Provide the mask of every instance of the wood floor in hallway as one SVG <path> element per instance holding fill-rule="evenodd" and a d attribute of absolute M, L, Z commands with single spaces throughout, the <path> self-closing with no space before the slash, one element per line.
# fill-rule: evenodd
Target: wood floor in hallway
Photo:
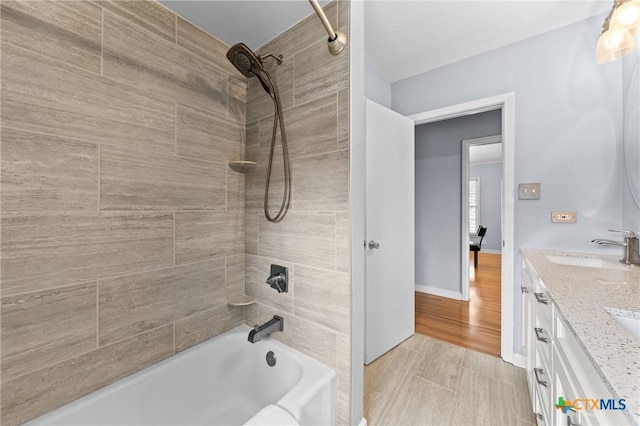
<path fill-rule="evenodd" d="M 476 351 L 498 357 L 500 356 L 501 333 L 501 255 L 488 253 L 480 252 L 478 269 L 473 269 L 473 258 L 470 259 L 470 300 L 467 302 L 416 292 L 415 303 L 415 321 L 416 333 L 428 336 Z"/>
<path fill-rule="evenodd" d="M 365 417 L 369 425 L 519 425 L 527 426 L 536 424 L 531 406 L 524 370 L 507 363 L 498 358 L 473 351 L 420 334 L 414 335 L 369 365 L 365 367 Z"/>

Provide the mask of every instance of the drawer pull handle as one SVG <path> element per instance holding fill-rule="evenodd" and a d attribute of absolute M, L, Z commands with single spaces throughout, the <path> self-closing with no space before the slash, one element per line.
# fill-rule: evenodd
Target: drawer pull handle
<path fill-rule="evenodd" d="M 538 303 L 545 304 L 545 305 L 549 304 L 549 300 L 547 299 L 546 298 L 544 293 L 535 292 L 534 294 Z"/>
<path fill-rule="evenodd" d="M 544 375 L 544 371 L 540 368 L 534 368 L 534 372 L 537 383 L 545 387 L 549 386 L 547 381 L 540 378 L 540 377 Z"/>
<path fill-rule="evenodd" d="M 545 330 L 541 328 L 535 327 L 534 329 L 536 336 L 537 340 L 546 343 L 548 343 L 548 337 L 545 336 L 546 334 Z"/>

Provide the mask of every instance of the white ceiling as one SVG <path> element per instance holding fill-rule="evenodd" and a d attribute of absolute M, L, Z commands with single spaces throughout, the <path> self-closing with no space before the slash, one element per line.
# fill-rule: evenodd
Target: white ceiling
<path fill-rule="evenodd" d="M 230 45 L 241 42 L 256 50 L 283 32 L 313 13 L 313 9 L 307 0 L 159 0 L 168 8 Z M 326 5 L 330 0 L 319 0 L 320 5 Z"/>
<path fill-rule="evenodd" d="M 365 0 L 365 53 L 387 80 L 393 82 L 472 56 L 540 34 L 609 10 L 613 0 L 504 0 L 500 1 L 424 0 Z M 242 41 L 254 50 L 314 12 L 307 0 L 231 0 L 160 0 L 163 4 L 230 45 Z"/>
<path fill-rule="evenodd" d="M 589 0 L 559 1 L 538 0 L 532 1 L 461 1 L 457 0 L 437 1 L 388 1 L 365 1 L 365 32 L 366 54 L 376 65 L 379 71 L 391 82 L 399 80 L 552 30 L 611 9 L 613 1 Z"/>

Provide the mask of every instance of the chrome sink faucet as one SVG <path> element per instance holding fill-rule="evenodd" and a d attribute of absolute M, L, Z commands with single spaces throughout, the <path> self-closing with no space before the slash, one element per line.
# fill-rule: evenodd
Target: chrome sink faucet
<path fill-rule="evenodd" d="M 625 234 L 625 242 L 605 239 L 594 239 L 590 242 L 605 245 L 614 245 L 624 247 L 625 249 L 623 257 L 619 262 L 629 265 L 640 265 L 640 241 L 637 234 L 632 231 L 622 230 L 608 230 L 611 232 L 620 232 Z"/>
<path fill-rule="evenodd" d="M 248 336 L 248 342 L 255 343 L 261 340 L 265 336 L 270 334 L 276 331 L 284 331 L 284 318 L 274 315 L 272 319 L 265 323 L 261 325 L 256 325 L 253 330 L 251 330 Z"/>

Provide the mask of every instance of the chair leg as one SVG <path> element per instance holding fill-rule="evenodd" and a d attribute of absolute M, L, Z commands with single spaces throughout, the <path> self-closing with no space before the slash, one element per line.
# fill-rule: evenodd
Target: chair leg
<path fill-rule="evenodd" d="M 474 269 L 477 269 L 478 267 L 478 251 L 474 251 Z"/>

